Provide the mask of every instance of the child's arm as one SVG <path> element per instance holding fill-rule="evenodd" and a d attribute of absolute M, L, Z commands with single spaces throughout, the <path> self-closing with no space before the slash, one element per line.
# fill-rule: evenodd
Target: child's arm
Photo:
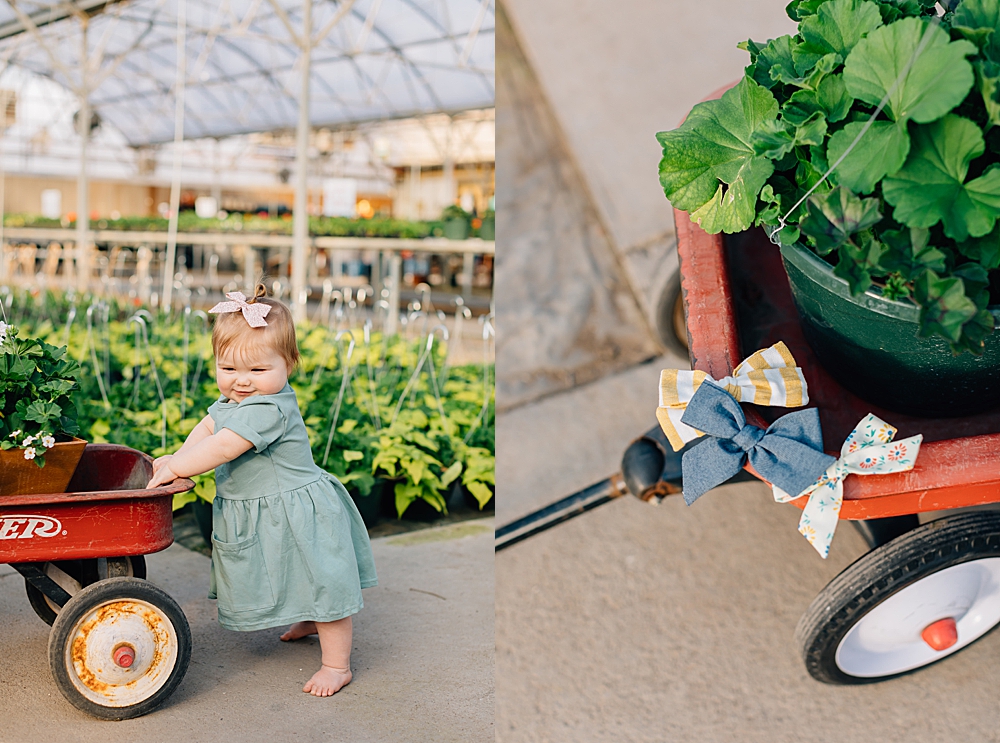
<path fill-rule="evenodd" d="M 178 453 L 162 464 L 146 487 L 153 488 L 171 481 L 179 477 L 188 477 L 210 471 L 219 465 L 233 460 L 253 447 L 253 444 L 229 429 L 223 428 L 217 433 L 200 437 L 196 444 L 188 447 L 189 439 Z"/>
<path fill-rule="evenodd" d="M 154 475 L 161 469 L 160 468 L 176 455 L 189 449 L 214 433 L 214 422 L 209 414 L 198 423 L 190 433 L 180 449 L 173 454 L 169 454 L 156 458 L 153 463 Z"/>

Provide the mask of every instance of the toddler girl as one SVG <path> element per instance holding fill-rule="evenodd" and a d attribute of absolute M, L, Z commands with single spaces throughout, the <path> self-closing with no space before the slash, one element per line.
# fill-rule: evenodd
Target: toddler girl
<path fill-rule="evenodd" d="M 378 584 L 368 535 L 356 506 L 340 482 L 313 463 L 307 432 L 287 377 L 299 359 L 292 314 L 283 303 L 265 298 L 266 290 L 260 283 L 249 302 L 239 291 L 226 295 L 231 301 L 218 304 L 209 312 L 220 313 L 212 334 L 220 396 L 177 453 L 156 459 L 150 488 L 215 469 L 217 493 L 213 506 L 213 551 L 210 598 L 217 598 L 219 623 L 227 629 L 251 631 L 292 623 L 280 639 L 288 641 L 318 633 L 323 664 L 302 689 L 316 696 L 330 696 L 351 681 L 352 616 L 363 607 L 361 589 Z"/>

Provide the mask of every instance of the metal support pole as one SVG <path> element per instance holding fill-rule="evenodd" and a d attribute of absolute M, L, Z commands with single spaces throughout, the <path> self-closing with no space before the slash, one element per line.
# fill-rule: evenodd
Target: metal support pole
<path fill-rule="evenodd" d="M 420 190 L 421 168 L 420 164 L 411 164 L 410 169 L 410 176 L 409 187 L 411 204 L 409 218 L 415 220 L 420 220 L 421 216 L 420 201 Z"/>
<path fill-rule="evenodd" d="M 389 306 L 386 320 L 385 329 L 386 335 L 392 335 L 396 333 L 398 328 L 400 297 L 400 292 L 402 276 L 402 256 L 398 253 L 393 253 L 389 263 L 390 263 L 388 280 L 390 293 L 388 301 Z"/>
<path fill-rule="evenodd" d="M 293 316 L 296 322 L 304 321 L 307 316 L 306 274 L 308 255 L 307 171 L 309 129 L 310 85 L 310 70 L 312 38 L 312 0 L 302 0 L 303 24 L 301 36 L 301 85 L 299 103 L 299 116 L 296 137 L 296 169 L 295 196 L 293 216 L 292 281 L 292 292 L 291 297 Z"/>
<path fill-rule="evenodd" d="M 373 253 L 371 264 L 371 276 L 369 282 L 373 289 L 373 295 L 374 303 L 378 301 L 381 295 L 383 264 L 384 253 L 380 251 Z"/>
<path fill-rule="evenodd" d="M 80 137 L 80 159 L 77 183 L 76 249 L 77 287 L 82 293 L 87 290 L 90 278 L 89 243 L 89 209 L 87 163 L 87 152 L 90 133 L 91 111 L 89 100 L 88 70 L 89 66 L 88 37 L 88 19 L 81 18 L 81 72 L 80 104 L 78 126 Z"/>
<path fill-rule="evenodd" d="M 257 274 L 256 269 L 256 253 L 252 245 L 246 245 L 244 256 L 244 293 L 248 296 L 253 296 L 255 291 Z"/>
<path fill-rule="evenodd" d="M 467 303 L 471 300 L 474 270 L 474 254 L 470 252 L 463 253 L 463 267 L 461 279 L 462 291 L 463 298 Z"/>
<path fill-rule="evenodd" d="M 5 255 L 4 242 L 5 194 L 5 170 L 2 159 L 2 148 L 0 148 L 0 283 L 7 280 L 6 269 L 7 263 Z M 9 91 L 4 91 L 0 103 L 2 110 L 0 117 L 2 117 L 2 127 L 0 130 L 5 136 L 6 132 L 6 113 L 9 100 Z"/>
<path fill-rule="evenodd" d="M 186 62 L 185 58 L 186 44 L 186 0 L 178 0 L 177 5 L 176 71 L 175 94 L 175 119 L 173 167 L 170 196 L 170 206 L 166 255 L 163 271 L 162 306 L 168 313 L 171 309 L 172 295 L 176 258 L 178 224 L 184 129 L 184 109 Z"/>

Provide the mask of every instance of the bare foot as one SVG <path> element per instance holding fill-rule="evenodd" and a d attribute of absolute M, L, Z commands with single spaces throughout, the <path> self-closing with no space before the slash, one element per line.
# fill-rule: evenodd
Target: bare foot
<path fill-rule="evenodd" d="M 303 688 L 303 691 L 318 697 L 331 696 L 352 681 L 351 670 L 344 668 L 339 668 L 323 665 L 320 670 L 316 672 Z"/>
<path fill-rule="evenodd" d="M 280 636 L 280 640 L 288 642 L 297 640 L 317 633 L 316 625 L 314 621 L 303 621 L 292 624 L 288 630 Z"/>

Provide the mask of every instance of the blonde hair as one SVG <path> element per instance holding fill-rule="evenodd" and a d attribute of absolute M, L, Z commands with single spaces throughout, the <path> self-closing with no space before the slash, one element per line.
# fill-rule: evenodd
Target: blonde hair
<path fill-rule="evenodd" d="M 271 308 L 266 317 L 267 326 L 257 328 L 251 327 L 240 311 L 220 314 L 216 319 L 212 335 L 213 352 L 217 358 L 231 349 L 240 355 L 251 354 L 265 348 L 275 351 L 282 357 L 290 371 L 299 363 L 299 354 L 296 339 L 294 322 L 289 308 L 281 302 L 266 297 L 267 291 L 265 285 L 261 282 L 256 285 L 254 296 L 247 299 L 248 304 L 257 302 L 269 305 Z"/>

